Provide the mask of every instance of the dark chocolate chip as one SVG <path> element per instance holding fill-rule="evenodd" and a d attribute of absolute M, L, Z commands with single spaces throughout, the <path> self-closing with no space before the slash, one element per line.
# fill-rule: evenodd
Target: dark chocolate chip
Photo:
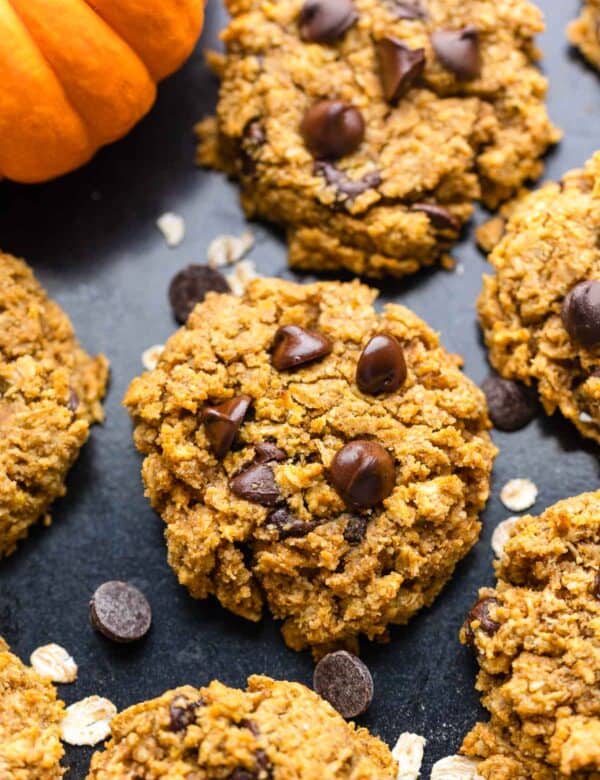
<path fill-rule="evenodd" d="M 384 447 L 377 442 L 369 440 L 355 440 L 346 445 L 335 454 L 330 469 L 330 476 L 332 484 L 348 506 L 355 508 L 369 508 L 381 502 L 392 493 L 395 482 L 395 466 L 392 457 Z"/>
<path fill-rule="evenodd" d="M 197 709 L 205 704 L 201 698 L 195 701 L 190 701 L 181 696 L 176 696 L 169 705 L 170 725 L 170 730 L 176 732 L 184 730 L 195 721 L 195 714 Z"/>
<path fill-rule="evenodd" d="M 241 768 L 236 768 L 229 776 L 229 780 L 258 780 L 259 775 L 253 770 L 249 770 Z"/>
<path fill-rule="evenodd" d="M 257 503 L 263 506 L 270 507 L 276 506 L 281 500 L 281 495 L 275 479 L 271 466 L 267 464 L 255 464 L 247 467 L 231 480 L 231 490 L 239 497 L 251 502 Z"/>
<path fill-rule="evenodd" d="M 391 36 L 387 36 L 376 42 L 376 49 L 379 66 L 379 74 L 385 99 L 389 102 L 394 103 L 400 100 L 416 83 L 423 73 L 425 65 L 425 50 L 421 48 L 417 49 L 411 49 L 399 40 Z"/>
<path fill-rule="evenodd" d="M 447 209 L 437 204 L 423 203 L 413 203 L 410 208 L 411 211 L 419 211 L 424 213 L 428 216 L 429 220 L 433 227 L 439 230 L 447 230 L 458 231 L 460 228 L 460 221 L 452 215 Z"/>
<path fill-rule="evenodd" d="M 438 30 L 433 32 L 431 36 L 432 45 L 436 55 L 443 66 L 460 80 L 470 80 L 478 77 L 481 69 L 481 62 L 478 31 L 475 27 L 469 26 L 459 30 Z"/>
<path fill-rule="evenodd" d="M 483 383 L 481 387 L 486 397 L 490 418 L 497 429 L 504 431 L 515 431 L 524 427 L 536 416 L 538 409 L 537 400 L 533 392 L 520 383 L 491 374 Z"/>
<path fill-rule="evenodd" d="M 332 345 L 329 339 L 316 331 L 309 331 L 294 325 L 280 327 L 275 334 L 272 346 L 272 364 L 279 371 L 291 370 L 320 359 L 330 354 Z"/>
<path fill-rule="evenodd" d="M 592 592 L 593 596 L 597 599 L 600 600 L 600 573 L 598 573 L 595 577 L 593 585 Z"/>
<path fill-rule="evenodd" d="M 70 387 L 68 403 L 67 406 L 69 410 L 74 413 L 78 409 L 80 401 L 78 395 L 74 389 Z"/>
<path fill-rule="evenodd" d="M 258 726 L 255 722 L 250 719 L 245 718 L 240 721 L 240 726 L 247 729 L 256 737 L 260 736 L 260 730 Z"/>
<path fill-rule="evenodd" d="M 328 161 L 316 161 L 314 167 L 314 171 L 316 175 L 322 175 L 328 184 L 336 188 L 336 201 L 346 203 L 354 201 L 359 195 L 368 190 L 377 188 L 381 182 L 381 176 L 378 171 L 372 171 L 367 173 L 361 178 L 356 180 L 350 179 L 341 171 Z"/>
<path fill-rule="evenodd" d="M 346 651 L 342 650 L 328 654 L 319 661 L 315 668 L 313 685 L 316 692 L 327 701 L 345 718 L 354 718 L 362 714 L 368 709 L 373 697 L 373 681 L 369 669 L 360 659 Z"/>
<path fill-rule="evenodd" d="M 468 614 L 465 623 L 465 632 L 467 641 L 469 645 L 474 646 L 475 642 L 475 631 L 472 625 L 477 620 L 479 629 L 489 636 L 493 636 L 498 631 L 500 624 L 491 618 L 489 613 L 490 607 L 497 605 L 498 603 L 497 599 L 490 597 L 486 597 L 477 601 Z"/>
<path fill-rule="evenodd" d="M 175 319 L 181 324 L 185 323 L 189 315 L 197 303 L 203 301 L 207 293 L 212 291 L 221 293 L 230 292 L 229 284 L 223 275 L 217 270 L 205 265 L 190 265 L 176 274 L 170 283 L 169 292 L 169 298 Z"/>
<path fill-rule="evenodd" d="M 392 12 L 397 19 L 408 20 L 414 20 L 426 18 L 426 14 L 419 1 L 420 0 L 389 0 L 388 4 L 391 8 Z"/>
<path fill-rule="evenodd" d="M 285 508 L 280 508 L 270 513 L 267 519 L 267 524 L 276 528 L 278 533 L 278 538 L 282 540 L 288 538 L 298 538 L 304 536 L 316 528 L 318 523 L 314 521 L 307 522 L 300 519 L 293 515 Z"/>
<path fill-rule="evenodd" d="M 254 462 L 258 464 L 267 463 L 273 461 L 282 462 L 287 459 L 287 453 L 272 442 L 265 441 L 257 444 L 254 446 L 255 452 Z"/>
<path fill-rule="evenodd" d="M 256 156 L 259 150 L 266 143 L 266 134 L 260 120 L 254 119 L 248 122 L 243 132 L 241 147 L 241 160 L 242 174 L 246 176 L 254 176 L 256 172 Z"/>
<path fill-rule="evenodd" d="M 352 0 L 305 0 L 299 15 L 299 21 L 300 37 L 306 42 L 330 43 L 340 38 L 358 19 L 358 14 Z"/>
<path fill-rule="evenodd" d="M 325 99 L 314 103 L 306 112 L 301 123 L 300 130 L 307 146 L 313 155 L 318 158 L 337 159 L 353 152 L 360 146 L 364 137 L 365 127 L 364 120 L 360 111 L 350 104 L 337 100 L 329 100 Z"/>
<path fill-rule="evenodd" d="M 367 528 L 367 518 L 360 516 L 351 516 L 348 520 L 343 534 L 344 540 L 351 545 L 357 545 L 364 539 Z"/>
<path fill-rule="evenodd" d="M 577 284 L 566 296 L 563 304 L 561 314 L 563 323 L 570 337 L 585 347 L 590 348 L 597 346 L 600 342 L 600 281 L 590 280 Z"/>
<path fill-rule="evenodd" d="M 357 364 L 356 381 L 359 388 L 363 393 L 374 395 L 394 392 L 403 385 L 407 377 L 407 369 L 403 349 L 397 340 L 392 336 L 384 333 L 380 333 L 373 336 L 364 348 Z"/>
<path fill-rule="evenodd" d="M 140 639 L 147 633 L 150 627 L 152 614 L 150 605 L 142 592 L 128 583 L 119 581 L 108 581 L 103 584 L 94 592 L 89 606 L 92 625 L 102 634 L 115 642 L 126 643 Z"/>
<path fill-rule="evenodd" d="M 222 458 L 228 453 L 241 426 L 252 401 L 251 397 L 243 394 L 217 405 L 205 407 L 203 413 L 203 418 L 206 434 L 217 458 Z"/>

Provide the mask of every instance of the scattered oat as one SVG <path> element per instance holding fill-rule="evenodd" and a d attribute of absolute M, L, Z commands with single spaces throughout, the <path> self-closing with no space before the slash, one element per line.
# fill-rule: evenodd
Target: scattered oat
<path fill-rule="evenodd" d="M 392 751 L 392 756 L 398 763 L 398 767 L 397 780 L 417 780 L 419 776 L 421 767 L 426 739 L 419 735 L 408 732 L 404 732 L 399 737 Z"/>
<path fill-rule="evenodd" d="M 458 755 L 454 755 L 442 759 L 435 763 L 432 769 L 430 780 L 484 780 L 477 772 L 477 762 L 471 759 Z"/>
<path fill-rule="evenodd" d="M 181 216 L 172 212 L 166 212 L 155 221 L 158 228 L 162 233 L 166 241 L 168 247 L 174 248 L 182 242 L 185 234 L 185 221 Z"/>
<path fill-rule="evenodd" d="M 518 517 L 509 517 L 498 524 L 498 525 L 494 530 L 491 540 L 491 546 L 495 555 L 500 559 L 503 553 L 504 547 L 510 536 L 516 524 L 520 518 Z"/>
<path fill-rule="evenodd" d="M 84 745 L 93 746 L 108 737 L 110 733 L 110 722 L 117 713 L 116 707 L 107 699 L 94 695 L 83 699 L 67 707 L 66 713 L 61 725 L 61 739 L 71 745 Z"/>
<path fill-rule="evenodd" d="M 37 673 L 56 683 L 69 683 L 73 682 L 77 679 L 78 667 L 72 656 L 68 652 L 65 648 L 55 643 L 51 643 L 40 647 L 33 651 L 30 657 L 30 664 Z"/>
<path fill-rule="evenodd" d="M 533 506 L 537 498 L 538 492 L 537 486 L 529 479 L 516 478 L 508 481 L 501 490 L 500 497 L 501 501 L 510 511 L 519 512 L 526 510 Z"/>
<path fill-rule="evenodd" d="M 588 424 L 593 422 L 593 417 L 588 413 L 584 411 L 582 411 L 579 415 L 579 420 L 583 423 Z"/>
<path fill-rule="evenodd" d="M 215 238 L 208 247 L 207 254 L 207 259 L 208 265 L 212 268 L 216 268 L 233 264 L 242 259 L 252 247 L 254 243 L 254 235 L 249 231 L 247 231 L 240 236 L 228 235 L 221 235 Z"/>
<path fill-rule="evenodd" d="M 463 276 L 465 272 L 465 268 L 463 264 L 461 263 L 457 263 L 455 269 L 455 274 L 458 276 Z"/>
<path fill-rule="evenodd" d="M 159 359 L 164 349 L 164 345 L 160 344 L 157 344 L 150 347 L 143 352 L 141 360 L 143 365 L 146 370 L 151 371 L 155 369 Z"/>
<path fill-rule="evenodd" d="M 227 282 L 229 284 L 233 294 L 239 296 L 243 295 L 249 281 L 257 276 L 254 262 L 250 260 L 243 260 L 235 265 L 232 273 L 226 275 Z"/>

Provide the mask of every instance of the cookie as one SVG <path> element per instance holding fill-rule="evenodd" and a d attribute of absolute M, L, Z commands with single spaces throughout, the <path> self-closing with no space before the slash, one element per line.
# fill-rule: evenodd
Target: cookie
<path fill-rule="evenodd" d="M 478 723 L 465 739 L 461 752 L 482 761 L 476 770 L 486 780 L 594 780 L 600 776 L 600 491 L 560 501 L 538 517 L 526 516 L 519 519 L 504 546 L 501 560 L 496 563 L 497 587 L 483 588 L 461 631 L 461 641 L 473 645 L 480 668 L 476 685 L 491 716 L 488 723 Z"/>
<path fill-rule="evenodd" d="M 94 754 L 88 780 L 120 780 L 125 777 L 182 778 L 195 776 L 213 780 L 266 780 L 277 777 L 297 780 L 396 780 L 396 763 L 386 745 L 366 730 L 347 723 L 332 707 L 314 693 L 298 683 L 276 682 L 266 677 L 252 676 L 245 691 L 229 688 L 216 681 L 201 689 L 186 686 L 167 692 L 160 697 L 131 707 L 118 715 L 111 723 L 112 737 L 105 750 Z"/>
<path fill-rule="evenodd" d="M 29 527 L 41 518 L 49 522 L 48 508 L 56 498 L 65 494 L 65 479 L 68 471 L 88 437 L 91 424 L 103 418 L 101 402 L 107 383 L 108 364 L 103 355 L 93 358 L 86 354 L 77 341 L 68 317 L 47 295 L 24 262 L 0 252 L 0 557 L 14 551 L 17 541 L 26 535 Z"/>
<path fill-rule="evenodd" d="M 460 371 L 461 358 L 446 353 L 425 323 L 403 306 L 388 305 L 380 315 L 373 308 L 376 292 L 357 282 L 300 285 L 276 279 L 255 279 L 242 297 L 209 293 L 185 324 L 168 342 L 156 369 L 134 380 L 124 400 L 135 423 L 134 441 L 145 457 L 142 471 L 148 497 L 165 522 L 169 562 L 193 597 L 215 595 L 224 607 L 250 620 L 258 620 L 265 605 L 282 621 L 285 640 L 296 651 L 312 645 L 317 655 L 334 648 L 355 649 L 358 634 L 385 639 L 388 623 L 402 624 L 433 599 L 479 536 L 479 515 L 488 495 L 490 471 L 495 452 L 487 431 L 489 426 L 484 396 Z"/>
<path fill-rule="evenodd" d="M 542 171 L 541 154 L 560 137 L 548 118 L 544 102 L 547 82 L 534 65 L 538 56 L 533 37 L 544 28 L 541 12 L 527 0 L 502 0 L 492 3 L 475 0 L 344 0 L 284 0 L 276 3 L 230 0 L 226 4 L 234 19 L 223 34 L 227 52 L 223 59 L 213 55 L 211 61 L 222 78 L 217 116 L 199 123 L 199 163 L 223 170 L 240 181 L 243 207 L 249 217 L 259 216 L 287 227 L 290 265 L 316 271 L 347 269 L 356 274 L 402 276 L 447 258 L 448 252 L 478 198 L 491 208 L 515 193 L 525 180 L 536 178 Z"/>
<path fill-rule="evenodd" d="M 579 48 L 583 55 L 588 59 L 591 64 L 600 69 L 600 0 L 584 0 L 579 18 L 572 22 L 568 29 L 568 38 L 573 45 Z"/>
<path fill-rule="evenodd" d="M 570 172 L 558 183 L 549 183 L 512 204 L 503 235 L 489 256 L 496 275 L 484 277 L 484 286 L 477 305 L 491 364 L 505 378 L 519 381 L 537 390 L 546 413 L 552 414 L 558 409 L 586 436 L 600 442 L 600 298 L 594 298 L 600 285 L 600 257 L 597 246 L 597 236 L 600 229 L 600 154 L 596 154 L 583 169 Z M 488 244 L 489 234 L 499 237 L 494 224 L 482 234 L 483 243 Z"/>
<path fill-rule="evenodd" d="M 54 686 L 10 652 L 5 642 L 0 637 L 0 777 L 12 780 L 57 780 L 62 777 L 65 771 L 59 764 L 64 752 L 60 739 L 60 723 L 64 715 L 64 704 L 57 698 Z"/>

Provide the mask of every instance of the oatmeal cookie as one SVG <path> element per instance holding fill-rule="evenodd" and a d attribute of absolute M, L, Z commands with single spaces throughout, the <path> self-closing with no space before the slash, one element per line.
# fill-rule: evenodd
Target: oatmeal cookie
<path fill-rule="evenodd" d="M 396 780 L 396 763 L 386 745 L 366 730 L 347 723 L 332 707 L 314 693 L 298 683 L 276 682 L 266 677 L 254 676 L 249 679 L 247 691 L 229 688 L 216 681 L 201 689 L 186 686 L 168 692 L 156 699 L 141 703 L 122 712 L 111 722 L 112 738 L 105 750 L 93 756 L 88 780 L 120 780 L 125 777 L 178 778 L 201 777 L 210 780 L 264 780 L 279 777 L 289 780 Z"/>
<path fill-rule="evenodd" d="M 568 172 L 561 182 L 547 184 L 511 205 L 503 236 L 488 257 L 496 272 L 494 276 L 485 276 L 483 290 L 478 303 L 479 314 L 491 363 L 502 376 L 536 387 L 545 410 L 549 415 L 559 409 L 583 434 L 600 442 L 600 248 L 597 240 L 600 230 L 600 152 L 587 163 L 584 169 Z M 490 231 L 483 233 L 483 240 L 487 243 Z"/>
<path fill-rule="evenodd" d="M 583 55 L 588 59 L 591 64 L 600 69 L 600 0 L 584 0 L 579 18 L 571 23 L 568 29 L 568 36 L 571 43 L 580 49 Z"/>
<path fill-rule="evenodd" d="M 65 771 L 59 764 L 64 752 L 60 740 L 60 723 L 64 714 L 64 704 L 57 698 L 55 688 L 49 681 L 24 664 L 10 652 L 5 642 L 0 637 L 0 778 L 14 780 L 57 780 L 62 777 Z"/>
<path fill-rule="evenodd" d="M 233 20 L 222 36 L 227 50 L 225 59 L 210 59 L 222 78 L 217 117 L 199 123 L 199 163 L 224 170 L 241 181 L 243 207 L 249 216 L 260 216 L 287 227 L 291 266 L 322 271 L 344 268 L 357 274 L 402 276 L 444 259 L 478 198 L 493 207 L 516 192 L 525 180 L 537 178 L 542 170 L 541 154 L 560 136 L 549 120 L 544 103 L 547 82 L 533 64 L 538 57 L 533 37 L 544 28 L 541 12 L 527 0 L 319 0 L 283 0 L 274 4 L 255 0 L 227 0 Z"/>
<path fill-rule="evenodd" d="M 376 292 L 357 282 L 299 285 L 274 278 L 252 280 L 243 297 L 211 293 L 195 308 L 185 326 L 169 340 L 156 368 L 133 381 L 124 400 L 135 422 L 134 442 L 145 457 L 142 471 L 148 497 L 165 522 L 169 562 L 192 596 L 204 598 L 213 593 L 226 608 L 248 619 L 259 620 L 264 604 L 282 621 L 285 641 L 297 651 L 311 645 L 318 655 L 334 646 L 356 650 L 357 635 L 384 638 L 389 623 L 404 623 L 423 606 L 431 602 L 479 536 L 478 514 L 487 500 L 494 449 L 487 431 L 489 426 L 484 396 L 459 370 L 461 359 L 442 350 L 436 335 L 416 315 L 400 305 L 387 305 L 381 315 L 372 308 Z"/>
<path fill-rule="evenodd" d="M 462 750 L 471 757 L 483 759 L 476 771 L 487 780 L 596 780 L 600 775 L 600 491 L 561 501 L 537 517 L 520 517 L 503 549 L 502 559 L 496 563 L 497 587 L 483 588 L 461 631 L 461 640 L 475 647 L 480 668 L 476 685 L 491 716 L 489 723 L 478 723 L 465 739 Z"/>
<path fill-rule="evenodd" d="M 90 426 L 103 418 L 101 400 L 106 389 L 108 365 L 103 355 L 93 358 L 86 354 L 77 341 L 68 317 L 47 295 L 25 262 L 0 252 L 0 557 L 14 551 L 17 541 L 27 535 L 28 527 L 41 518 L 49 522 L 48 510 L 54 499 L 65 494 L 65 478 L 80 449 L 88 437 Z"/>

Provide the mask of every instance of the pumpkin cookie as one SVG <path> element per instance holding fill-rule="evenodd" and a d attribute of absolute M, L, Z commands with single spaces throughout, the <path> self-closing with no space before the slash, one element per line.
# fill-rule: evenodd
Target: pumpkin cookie
<path fill-rule="evenodd" d="M 240 180 L 244 211 L 287 226 L 290 264 L 301 269 L 330 270 L 345 268 L 357 274 L 402 276 L 444 259 L 478 198 L 493 207 L 516 192 L 525 180 L 538 177 L 542 170 L 541 155 L 560 135 L 549 121 L 544 103 L 546 80 L 533 65 L 538 56 L 532 38 L 544 28 L 541 12 L 527 0 L 499 0 L 493 3 L 470 0 L 287 0 L 275 3 L 227 0 L 233 20 L 222 36 L 228 51 L 224 59 L 212 58 L 222 80 L 217 116 L 199 124 L 199 163 L 222 169 Z"/>
<path fill-rule="evenodd" d="M 6 643 L 0 637 L 0 777 L 12 780 L 56 780 L 62 777 L 65 771 L 59 764 L 64 752 L 60 740 L 60 723 L 64 714 L 64 704 L 57 698 L 54 686 L 32 669 L 26 666 L 8 650 Z"/>
<path fill-rule="evenodd" d="M 228 610 L 257 621 L 266 603 L 282 625 L 287 645 L 299 650 L 312 645 L 317 654 L 339 645 L 356 650 L 357 635 L 384 639 L 388 623 L 404 623 L 423 606 L 431 602 L 479 536 L 478 515 L 487 498 L 494 449 L 487 432 L 489 426 L 483 394 L 459 371 L 461 359 L 442 350 L 435 334 L 412 311 L 389 304 L 380 315 L 372 308 L 376 292 L 358 283 L 296 284 L 274 279 L 252 280 L 243 297 L 210 292 L 192 313 L 185 326 L 169 340 L 156 369 L 134 380 L 124 400 L 135 422 L 135 444 L 145 456 L 142 473 L 149 499 L 165 521 L 169 562 L 194 597 L 204 598 L 213 593 Z"/>
<path fill-rule="evenodd" d="M 55 498 L 64 495 L 66 474 L 87 438 L 91 424 L 102 419 L 101 401 L 107 382 L 107 360 L 102 356 L 92 358 L 85 353 L 77 341 L 68 318 L 56 303 L 50 300 L 25 263 L 0 252 L 0 557 L 14 551 L 17 541 L 26 535 L 29 527 L 41 517 L 49 523 L 48 509 Z"/>
<path fill-rule="evenodd" d="M 497 587 L 483 588 L 461 631 L 461 641 L 473 645 L 481 668 L 476 685 L 491 716 L 489 723 L 478 723 L 466 738 L 461 751 L 472 757 L 482 759 L 476 770 L 486 780 L 598 780 L 600 770 L 600 491 L 561 501 L 537 517 L 520 517 L 503 549 L 501 560 L 496 563 Z"/>
<path fill-rule="evenodd" d="M 546 412 L 550 415 L 558 409 L 586 436 L 600 442 L 600 251 L 598 247 L 598 235 L 600 231 L 600 152 L 591 159 L 584 169 L 569 172 L 560 183 L 549 183 L 512 204 L 503 235 L 496 230 L 497 220 L 481 234 L 482 242 L 488 245 L 500 238 L 488 259 L 496 271 L 494 276 L 486 276 L 478 308 L 491 363 L 503 377 L 536 387 Z"/>
<path fill-rule="evenodd" d="M 266 780 L 280 776 L 290 780 L 396 780 L 396 763 L 386 745 L 367 731 L 347 723 L 330 705 L 302 685 L 288 682 L 276 682 L 266 677 L 252 676 L 245 691 L 229 688 L 216 681 L 201 689 L 186 686 L 168 692 L 156 699 L 141 703 L 122 712 L 111 722 L 112 738 L 105 750 L 93 756 L 88 780 L 120 780 L 125 777 L 180 778 L 196 776 L 212 780 Z"/>
<path fill-rule="evenodd" d="M 600 68 L 600 0 L 585 0 L 582 7 L 581 13 L 579 18 L 571 23 L 568 29 L 568 36 L 571 43 L 579 48 L 583 54 L 595 67 Z"/>

